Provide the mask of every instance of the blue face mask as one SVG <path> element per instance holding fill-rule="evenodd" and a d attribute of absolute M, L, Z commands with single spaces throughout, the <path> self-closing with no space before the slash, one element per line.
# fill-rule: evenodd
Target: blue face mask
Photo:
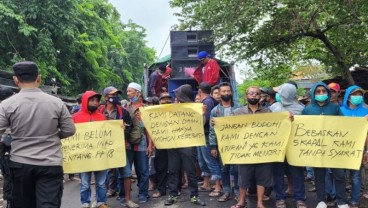
<path fill-rule="evenodd" d="M 133 103 L 135 103 L 138 99 L 138 97 L 135 96 L 129 100 Z"/>
<path fill-rule="evenodd" d="M 324 102 L 328 99 L 328 95 L 327 94 L 324 94 L 320 95 L 315 95 L 315 100 L 319 102 Z"/>
<path fill-rule="evenodd" d="M 354 106 L 361 104 L 363 101 L 363 96 L 358 95 L 358 96 L 351 95 L 350 100 L 351 104 L 356 105 Z"/>
<path fill-rule="evenodd" d="M 279 93 L 276 93 L 275 98 L 276 102 L 281 102 L 281 97 Z"/>

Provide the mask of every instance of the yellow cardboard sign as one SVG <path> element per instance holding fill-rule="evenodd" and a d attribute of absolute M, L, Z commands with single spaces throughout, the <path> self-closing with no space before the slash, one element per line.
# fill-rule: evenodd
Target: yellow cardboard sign
<path fill-rule="evenodd" d="M 275 162 L 283 162 L 285 158 L 285 150 L 290 134 L 291 124 L 288 113 L 282 112 L 284 113 L 268 113 L 245 115 L 215 118 L 215 129 L 219 151 L 221 155 L 222 162 L 225 164 L 249 164 Z"/>
<path fill-rule="evenodd" d="M 157 149 L 181 148 L 184 147 L 201 146 L 205 145 L 205 141 L 202 110 L 202 104 L 196 103 L 183 103 L 181 104 L 169 104 L 146 107 L 141 107 L 140 109 L 141 115 L 144 125 L 151 137 Z"/>
<path fill-rule="evenodd" d="M 63 165 L 64 173 L 77 173 L 104 170 L 112 168 L 123 167 L 126 165 L 126 155 L 125 148 L 124 131 L 121 125 L 123 124 L 122 120 L 111 120 L 107 121 L 100 121 L 81 123 L 76 124 L 76 133 L 71 137 L 62 140 Z"/>
<path fill-rule="evenodd" d="M 365 118 L 334 116 L 304 116 L 295 116 L 295 118 L 287 150 L 287 159 L 290 164 L 296 166 L 319 167 L 353 169 L 358 170 L 361 165 L 365 140 L 366 140 L 368 124 Z"/>

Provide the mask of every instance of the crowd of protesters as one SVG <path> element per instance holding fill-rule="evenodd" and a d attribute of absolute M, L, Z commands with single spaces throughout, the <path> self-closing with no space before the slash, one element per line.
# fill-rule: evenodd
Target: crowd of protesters
<path fill-rule="evenodd" d="M 176 203 L 183 190 L 187 188 L 190 192 L 190 202 L 203 207 L 207 203 L 199 197 L 199 192 L 206 192 L 220 203 L 235 199 L 234 204 L 231 208 L 243 208 L 247 206 L 246 196 L 254 193 L 257 197 L 257 208 L 264 208 L 263 200 L 269 200 L 271 193 L 275 192 L 275 208 L 286 208 L 286 197 L 293 196 L 296 208 L 306 208 L 306 192 L 305 181 L 313 181 L 315 188 L 317 198 L 316 208 L 324 208 L 331 206 L 342 208 L 357 208 L 362 194 L 362 169 L 368 158 L 368 151 L 365 150 L 361 170 L 350 170 L 331 168 L 295 167 L 286 162 L 252 164 L 224 165 L 219 153 L 217 139 L 214 129 L 215 123 L 213 118 L 258 113 L 289 112 L 291 120 L 294 115 L 320 115 L 366 117 L 368 113 L 363 97 L 365 91 L 360 87 L 354 85 L 346 89 L 343 93 L 337 83 L 316 82 L 307 95 L 297 99 L 297 85 L 291 81 L 270 89 L 253 86 L 247 89 L 244 96 L 246 105 L 240 105 L 234 98 L 232 87 L 228 82 L 220 82 L 218 74 L 219 67 L 215 60 L 210 58 L 207 53 L 201 52 L 197 55 L 202 64 L 192 75 L 198 83 L 198 93 L 194 97 L 192 85 L 186 84 L 179 87 L 170 94 L 167 89 L 167 80 L 170 76 L 167 72 L 169 67 L 162 65 L 151 76 L 148 92 L 150 96 L 145 99 L 142 94 L 142 86 L 132 81 L 125 90 L 127 100 L 121 100 L 123 92 L 113 86 L 107 86 L 101 94 L 93 91 L 86 91 L 78 97 L 78 105 L 69 111 L 61 100 L 44 93 L 38 88 L 41 80 L 37 66 L 34 62 L 21 62 L 13 65 L 14 81 L 21 90 L 14 96 L 11 89 L 0 88 L 0 131 L 2 135 L 1 156 L 2 173 L 5 179 L 4 188 L 4 198 L 10 208 L 46 208 L 60 207 L 61 203 L 63 177 L 61 147 L 60 140 L 75 134 L 75 123 L 109 120 L 123 120 L 126 152 L 126 167 L 83 173 L 79 173 L 81 207 L 108 208 L 107 199 L 115 196 L 123 206 L 133 208 L 148 202 L 150 197 L 154 198 L 166 197 L 163 205 L 168 206 Z M 168 149 L 156 149 L 153 142 L 142 121 L 139 108 L 143 106 L 203 102 L 205 146 Z M 138 183 L 138 200 L 133 201 L 131 196 L 132 184 L 135 179 Z M 96 189 L 96 202 L 91 195 L 91 186 L 94 182 Z M 351 184 L 349 201 L 345 189 Z M 155 192 L 149 197 L 150 190 Z M 76 178 L 72 173 L 69 178 Z"/>

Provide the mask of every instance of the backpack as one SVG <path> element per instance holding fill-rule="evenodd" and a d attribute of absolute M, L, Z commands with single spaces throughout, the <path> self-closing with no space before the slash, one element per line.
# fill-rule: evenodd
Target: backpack
<path fill-rule="evenodd" d="M 129 139 L 128 137 L 127 139 L 130 144 L 138 144 L 141 142 L 142 138 L 142 134 L 141 130 L 140 121 L 138 121 L 135 115 L 136 112 L 140 110 L 139 109 L 135 109 L 137 110 L 133 112 L 133 110 L 132 106 L 127 106 L 130 108 L 128 109 L 127 109 L 131 117 L 133 127 L 130 133 Z"/>

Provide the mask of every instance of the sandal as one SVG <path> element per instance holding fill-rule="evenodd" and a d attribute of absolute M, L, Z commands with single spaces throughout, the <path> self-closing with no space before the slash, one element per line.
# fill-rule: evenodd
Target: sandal
<path fill-rule="evenodd" d="M 201 186 L 199 186 L 198 189 L 199 192 L 210 192 L 213 190 L 211 188 L 207 189 L 205 187 Z"/>
<path fill-rule="evenodd" d="M 266 195 L 263 196 L 263 201 L 269 201 L 270 199 L 270 197 Z"/>
<path fill-rule="evenodd" d="M 211 197 L 219 197 L 221 195 L 221 191 L 215 191 L 215 190 L 209 193 L 210 198 Z"/>
<path fill-rule="evenodd" d="M 297 201 L 296 204 L 296 208 L 307 208 L 307 207 L 304 201 Z"/>
<path fill-rule="evenodd" d="M 231 196 L 230 198 L 230 193 L 225 193 L 216 200 L 219 202 L 225 202 L 229 200 L 230 200 Z"/>
<path fill-rule="evenodd" d="M 285 200 L 277 200 L 275 205 L 276 207 L 277 208 L 286 208 L 286 205 Z"/>
<path fill-rule="evenodd" d="M 245 205 L 238 204 L 231 206 L 231 208 L 244 208 L 248 207 Z"/>
<path fill-rule="evenodd" d="M 117 193 L 109 190 L 107 193 L 107 197 L 109 198 L 117 196 Z"/>
<path fill-rule="evenodd" d="M 162 196 L 163 195 L 159 192 L 155 192 L 157 193 L 152 194 L 152 198 L 158 198 Z"/>

